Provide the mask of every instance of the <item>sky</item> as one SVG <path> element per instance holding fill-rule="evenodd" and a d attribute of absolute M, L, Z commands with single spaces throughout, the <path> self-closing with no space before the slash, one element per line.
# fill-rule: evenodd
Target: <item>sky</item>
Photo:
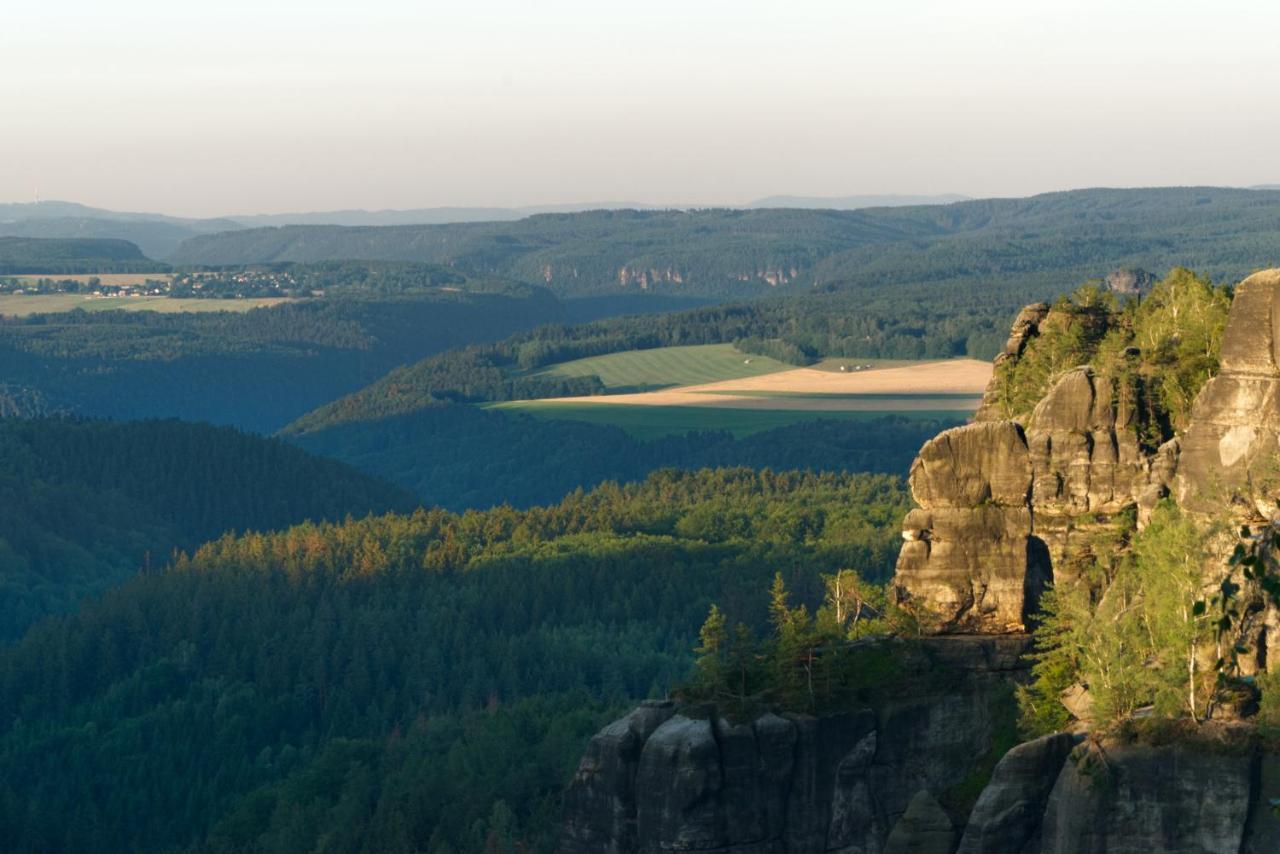
<path fill-rule="evenodd" d="M 1090 186 L 1280 183 L 1280 66 L 1270 45 L 1280 27 L 1280 5 L 1273 2 L 914 0 L 829 2 L 492 0 L 457 2 L 210 0 L 18 0 L 6 6 L 0 34 L 0 201 L 62 199 L 118 209 L 200 216 L 362 208 L 523 205 L 602 201 L 687 205 L 739 204 L 771 194 L 835 195 L 889 193 L 1007 196 Z"/>

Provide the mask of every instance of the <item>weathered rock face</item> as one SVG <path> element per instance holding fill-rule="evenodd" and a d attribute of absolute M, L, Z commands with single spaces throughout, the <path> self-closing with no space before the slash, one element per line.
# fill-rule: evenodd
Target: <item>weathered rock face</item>
<path fill-rule="evenodd" d="M 921 603 L 944 620 L 944 629 L 991 633 L 1022 630 L 1049 569 L 1040 543 L 1033 539 L 1029 499 L 1032 482 L 1031 459 L 1022 429 L 1012 421 L 975 423 L 943 432 L 923 447 L 910 473 L 911 490 L 920 508 L 911 512 L 904 523 L 904 543 L 896 569 L 897 584 L 907 599 Z"/>
<path fill-rule="evenodd" d="M 764 714 L 747 723 L 731 723 L 707 709 L 677 710 L 669 704 L 647 704 L 601 731 L 590 744 L 570 787 L 559 850 L 562 854 L 712 851 L 730 854 L 914 851 L 926 839 L 950 852 L 959 833 L 955 820 L 937 806 L 937 799 L 967 777 L 986 758 L 1001 721 L 993 698 L 1026 647 L 1024 637 L 924 641 L 918 652 L 921 672 L 940 667 L 947 688 L 888 698 L 874 708 L 824 716 Z M 892 837 L 907 848 L 885 849 Z"/>
<path fill-rule="evenodd" d="M 1157 747 L 1135 745 L 1088 751 L 1064 765 L 1050 795 L 1043 817 L 1041 851 L 1045 854 L 1098 854 L 1105 852 L 1168 852 L 1236 854 L 1242 850 L 1246 840 L 1267 832 L 1274 818 L 1260 814 L 1250 821 L 1257 756 L 1222 754 L 1177 745 Z"/>
<path fill-rule="evenodd" d="M 1137 296 L 1145 294 L 1150 291 L 1157 282 L 1157 278 L 1147 271 L 1139 268 L 1117 269 L 1106 276 L 1104 281 L 1110 291 L 1125 296 Z"/>
<path fill-rule="evenodd" d="M 1266 516 L 1273 510 L 1265 495 L 1277 493 L 1280 475 L 1275 456 L 1280 449 L 1280 269 L 1254 274 L 1237 287 L 1222 345 L 1219 374 L 1208 382 L 1197 397 L 1181 445 L 1175 493 L 1181 506 L 1196 511 L 1213 512 L 1234 504 L 1244 516 L 1251 511 Z"/>
<path fill-rule="evenodd" d="M 1147 486 L 1150 463 L 1139 447 L 1130 389 L 1117 389 L 1112 381 L 1096 376 L 1091 369 L 1081 367 L 1062 375 L 1032 412 L 1025 429 L 1034 473 L 1031 502 L 1034 535 L 1046 544 L 1056 581 L 1071 580 L 1074 571 L 1070 557 L 1085 547 L 1081 544 L 1112 523 L 1112 517 L 1135 505 Z"/>
<path fill-rule="evenodd" d="M 1079 740 L 1077 736 L 1067 733 L 1058 733 L 1019 745 L 1008 752 L 1000 761 L 971 813 L 957 854 L 1023 854 L 1038 847 L 1041 821 L 1050 794 L 1067 758 Z"/>
<path fill-rule="evenodd" d="M 567 851 L 592 851 L 604 854 L 619 854 L 636 850 L 636 808 L 635 785 L 642 748 L 654 732 L 676 713 L 672 702 L 646 702 L 625 717 L 609 725 L 591 740 L 566 797 L 566 818 L 563 833 Z"/>
<path fill-rule="evenodd" d="M 1057 734 L 1019 745 L 1004 755 L 968 816 L 943 808 L 938 794 L 973 768 L 973 762 L 936 763 L 931 773 L 924 768 L 925 755 L 939 746 L 937 725 L 965 726 L 962 719 L 907 723 L 911 716 L 898 709 L 898 723 L 887 726 L 884 711 L 819 717 L 764 715 L 742 726 L 673 714 L 645 741 L 636 772 L 634 747 L 622 733 L 635 731 L 636 719 L 627 717 L 597 735 L 570 792 L 626 792 L 633 802 L 616 812 L 613 798 L 571 797 L 560 852 L 643 852 L 708 851 L 732 854 L 1113 854 L 1273 854 L 1280 849 L 1280 823 L 1269 801 L 1280 789 L 1280 756 L 1249 748 L 1217 749 L 1208 746 L 1081 743 L 1083 736 Z M 671 710 L 649 706 L 641 716 L 651 721 Z M 902 738 L 911 760 L 886 748 Z M 970 736 L 984 736 L 980 714 Z M 625 752 L 618 762 L 609 753 Z"/>
<path fill-rule="evenodd" d="M 911 489 L 920 509 L 912 511 L 904 522 L 904 540 L 895 580 L 903 599 L 920 603 L 941 617 L 943 631 L 989 632 L 1022 631 L 1044 585 L 1056 577 L 1069 579 L 1073 571 L 1070 556 L 1101 529 L 1116 524 L 1113 517 L 1143 501 L 1152 506 L 1164 492 L 1172 469 L 1153 478 L 1151 461 L 1140 449 L 1129 392 L 1081 367 L 1061 375 L 1022 426 L 1012 421 L 986 420 L 942 433 L 923 447 L 911 472 Z"/>
<path fill-rule="evenodd" d="M 1051 307 L 1046 303 L 1037 303 L 1025 307 L 1020 311 L 1012 326 L 1010 335 L 1003 351 L 995 357 L 994 364 L 997 371 L 1004 362 L 1019 357 L 1030 340 L 1038 334 L 1040 325 L 1049 313 Z M 1002 405 L 997 394 L 997 383 L 994 376 L 984 393 L 983 400 L 975 416 L 974 421 L 987 421 L 1000 420 L 1004 418 Z"/>

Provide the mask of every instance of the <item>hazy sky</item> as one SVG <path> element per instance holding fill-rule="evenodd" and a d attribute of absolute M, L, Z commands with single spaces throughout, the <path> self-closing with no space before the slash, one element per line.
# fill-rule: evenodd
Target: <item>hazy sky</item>
<path fill-rule="evenodd" d="M 1087 2 L 712 0 L 454 2 L 223 0 L 10 0 L 0 22 L 0 200 L 66 199 L 115 208 L 202 215 L 327 209 L 552 203 L 591 200 L 724 204 L 771 194 L 941 193 L 1016 195 L 1069 187 L 1280 182 L 1280 65 L 1272 45 L 1280 28 L 1280 5 L 1273 2 Z"/>

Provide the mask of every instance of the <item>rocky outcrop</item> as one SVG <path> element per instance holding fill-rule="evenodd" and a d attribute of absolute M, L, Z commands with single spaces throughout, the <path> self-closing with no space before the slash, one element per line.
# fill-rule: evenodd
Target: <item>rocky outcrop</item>
<path fill-rule="evenodd" d="M 596 852 L 603 854 L 620 854 L 636 851 L 636 780 L 642 749 L 654 732 L 676 713 L 672 702 L 646 702 L 621 719 L 607 726 L 590 741 L 566 797 L 566 817 L 563 833 L 567 851 Z"/>
<path fill-rule="evenodd" d="M 1153 476 L 1153 460 L 1140 451 L 1130 391 L 1098 376 L 1085 366 L 1059 376 L 1023 426 L 1013 421 L 985 420 L 944 432 L 923 447 L 911 471 L 911 490 L 919 507 L 904 520 L 904 542 L 896 572 L 896 584 L 903 600 L 921 604 L 941 619 L 940 630 L 974 632 L 1023 631 L 1045 584 L 1074 577 L 1073 558 L 1106 528 L 1121 524 L 1115 517 L 1144 500 L 1151 507 L 1167 490 L 1173 462 Z"/>
<path fill-rule="evenodd" d="M 1239 515 L 1268 517 L 1275 510 L 1270 499 L 1280 485 L 1280 468 L 1276 456 L 1280 448 L 1280 269 L 1251 275 L 1237 287 L 1222 345 L 1219 374 L 1204 385 L 1194 404 L 1187 429 L 1182 436 L 1176 483 L 1176 497 L 1182 506 L 1195 511 L 1212 512 L 1234 505 Z"/>
<path fill-rule="evenodd" d="M 911 489 L 919 507 L 906 517 L 895 581 L 899 599 L 931 614 L 940 632 L 1023 632 L 1046 583 L 1072 582 L 1094 560 L 1093 543 L 1115 538 L 1124 526 L 1144 523 L 1159 500 L 1171 493 L 1185 510 L 1220 515 L 1228 507 L 1238 523 L 1268 518 L 1275 512 L 1274 496 L 1280 493 L 1280 271 L 1267 271 L 1247 278 L 1237 289 L 1222 344 L 1220 373 L 1206 384 L 1195 401 L 1185 431 L 1153 452 L 1141 448 L 1136 426 L 1136 388 L 1081 367 L 1060 374 L 1022 424 L 996 418 L 996 380 L 975 423 L 943 433 L 923 446 L 911 472 Z M 1032 338 L 1060 321 L 1041 304 L 1021 312 L 1001 360 L 1017 359 Z M 1259 620 L 1280 621 L 1269 609 Z"/>
<path fill-rule="evenodd" d="M 988 384 L 981 404 L 974 417 L 975 421 L 1001 420 L 1005 417 L 1003 404 L 998 393 L 998 376 L 1001 366 L 1008 361 L 1019 357 L 1031 339 L 1038 335 L 1040 325 L 1048 315 L 1051 307 L 1046 303 L 1036 303 L 1023 308 L 1016 317 L 1004 348 L 995 358 L 994 363 L 996 374 Z"/>
<path fill-rule="evenodd" d="M 1157 282 L 1157 278 L 1147 271 L 1139 268 L 1127 268 L 1115 270 L 1106 276 L 1104 282 L 1109 290 L 1122 296 L 1142 296 L 1149 292 Z"/>
<path fill-rule="evenodd" d="M 971 719 L 915 720 L 903 709 L 822 717 L 764 714 L 749 723 L 733 724 L 721 719 L 690 717 L 667 706 L 650 704 L 602 731 L 593 741 L 572 786 L 559 850 L 564 854 L 699 851 L 727 854 L 923 854 L 1116 854 L 1120 852 L 1163 852 L 1167 854 L 1260 854 L 1280 850 L 1280 823 L 1269 801 L 1280 791 L 1280 757 L 1242 743 L 1147 744 L 1081 742 L 1082 736 L 1061 733 L 1016 746 L 1003 757 L 970 812 L 942 805 L 944 792 L 975 769 L 974 757 L 924 760 L 940 746 L 944 755 L 952 749 L 937 741 L 941 728 L 977 726 L 959 733 L 978 743 L 990 734 L 979 715 Z M 637 751 L 632 737 L 666 715 Z"/>
<path fill-rule="evenodd" d="M 976 423 L 944 432 L 924 446 L 910 472 L 910 486 L 918 507 L 904 520 L 904 542 L 897 565 L 896 578 L 904 597 L 920 604 L 943 619 L 943 629 L 993 633 L 1022 630 L 1049 571 L 1042 544 L 1033 538 L 1029 499 L 1032 482 L 1031 460 L 1023 430 L 1011 421 Z"/>
<path fill-rule="evenodd" d="M 1152 852 L 1257 854 L 1280 851 L 1280 825 L 1270 799 L 1280 796 L 1280 756 L 1267 753 L 1238 721 L 1258 692 L 1244 689 L 1235 714 L 1223 700 L 1213 721 L 1196 729 L 1199 740 L 1155 746 L 1101 741 L 1063 733 L 1016 746 L 1002 757 L 970 810 L 956 794 L 988 768 L 998 723 L 989 701 L 995 686 L 1022 672 L 1025 630 L 1045 584 L 1070 581 L 1080 565 L 1125 526 L 1144 523 L 1159 500 L 1170 495 L 1186 510 L 1244 522 L 1273 516 L 1280 487 L 1280 270 L 1253 275 L 1238 287 L 1222 345 L 1220 371 L 1198 394 L 1184 431 L 1155 450 L 1138 440 L 1135 386 L 1124 386 L 1083 366 L 1057 374 L 1039 403 L 1019 422 L 1007 419 L 994 381 L 974 422 L 942 433 L 924 445 L 909 474 L 916 508 L 906 516 L 894 583 L 899 601 L 938 618 L 937 635 L 909 644 L 921 673 L 961 673 L 954 679 L 920 678 L 920 690 L 880 697 L 872 708 L 821 717 L 771 713 L 737 724 L 710 713 L 651 704 L 603 730 L 592 742 L 571 790 L 562 853 L 700 851 L 747 854 L 937 852 L 941 854 L 1109 854 Z M 1267 652 L 1280 632 L 1280 612 L 1246 589 L 1241 626 L 1251 654 L 1239 658 L 1244 675 L 1268 670 Z M 997 366 L 1020 358 L 1032 340 L 1067 321 L 1038 304 L 1022 311 Z M 1092 714 L 1089 686 L 1075 684 L 1062 697 L 1079 722 Z M 1210 550 L 1236 542 L 1229 531 Z"/>
<path fill-rule="evenodd" d="M 936 804 L 987 760 L 997 731 L 1010 724 L 995 697 L 1025 648 L 1025 638 L 968 638 L 955 643 L 932 639 L 901 647 L 906 665 L 921 676 L 921 689 L 884 698 L 872 708 L 822 716 L 764 713 L 750 721 L 732 722 L 708 708 L 677 709 L 669 704 L 648 703 L 601 731 L 591 742 L 569 789 L 559 850 L 562 854 L 712 851 L 727 854 L 818 854 L 829 851 L 881 853 L 893 838 L 912 852 L 925 840 L 947 840 L 947 852 L 954 846 L 960 822 Z"/>
<path fill-rule="evenodd" d="M 1083 749 L 1065 764 L 1054 785 L 1043 816 L 1041 854 L 1099 854 L 1124 851 L 1235 854 L 1243 849 L 1245 840 L 1266 832 L 1274 817 L 1258 816 L 1250 823 L 1250 806 L 1254 798 L 1255 768 L 1260 759 L 1251 753 L 1215 752 L 1204 747 L 1131 745 Z"/>
<path fill-rule="evenodd" d="M 1011 750 L 1001 759 L 971 813 L 957 854 L 1023 854 L 1038 847 L 1040 826 L 1047 802 L 1056 780 L 1080 737 L 1067 733 L 1058 733 L 1019 745 Z"/>

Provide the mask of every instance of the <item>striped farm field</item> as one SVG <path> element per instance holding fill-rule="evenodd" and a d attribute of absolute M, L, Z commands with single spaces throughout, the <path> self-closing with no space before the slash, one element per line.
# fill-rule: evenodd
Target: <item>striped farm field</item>
<path fill-rule="evenodd" d="M 991 364 L 969 359 L 873 365 L 859 370 L 789 368 L 752 376 L 647 391 L 499 403 L 496 408 L 525 412 L 540 417 L 616 425 L 642 438 L 699 430 L 726 430 L 741 435 L 793 423 L 827 418 L 869 419 L 891 414 L 924 419 L 962 420 L 974 412 L 992 372 Z"/>
<path fill-rule="evenodd" d="M 795 367 L 766 357 L 746 354 L 729 344 L 682 346 L 629 351 L 565 362 L 537 371 L 535 375 L 569 377 L 597 375 L 609 390 L 659 388 L 705 384 L 785 371 Z"/>

